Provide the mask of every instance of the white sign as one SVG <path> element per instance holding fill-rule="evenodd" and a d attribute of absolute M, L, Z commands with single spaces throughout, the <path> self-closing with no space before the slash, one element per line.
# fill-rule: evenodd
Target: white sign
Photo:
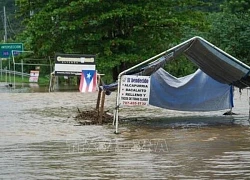
<path fill-rule="evenodd" d="M 56 75 L 70 76 L 75 75 L 81 75 L 83 69 L 84 70 L 96 70 L 96 66 L 94 65 L 86 65 L 82 64 L 84 65 L 74 64 L 55 64 L 55 69 Z"/>
<path fill-rule="evenodd" d="M 39 71 L 32 70 L 31 69 L 30 74 L 29 82 L 38 82 L 39 75 Z"/>
<path fill-rule="evenodd" d="M 121 77 L 121 82 L 120 93 L 119 98 L 120 96 L 120 101 L 121 105 L 128 106 L 139 106 L 143 105 L 144 106 L 149 104 L 150 88 L 150 76 L 139 76 L 129 75 L 125 75 Z"/>
<path fill-rule="evenodd" d="M 79 54 L 64 54 L 56 53 L 55 60 L 55 75 L 58 76 L 74 76 L 81 75 L 83 69 L 84 70 L 94 70 L 96 69 L 95 62 L 95 55 Z"/>
<path fill-rule="evenodd" d="M 58 56 L 57 58 L 57 62 L 64 62 L 68 64 L 75 63 L 84 63 L 88 62 L 90 63 L 94 63 L 94 59 L 92 56 L 91 58 L 79 57 L 73 58 L 75 57 L 62 57 Z"/>

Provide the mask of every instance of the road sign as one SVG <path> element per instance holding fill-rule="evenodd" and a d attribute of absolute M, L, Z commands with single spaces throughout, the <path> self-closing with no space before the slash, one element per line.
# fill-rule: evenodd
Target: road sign
<path fill-rule="evenodd" d="M 0 58 L 8 58 L 12 56 L 12 52 L 13 50 L 13 55 L 17 55 L 23 51 L 23 44 L 21 43 L 3 43 L 5 44 L 0 44 Z"/>

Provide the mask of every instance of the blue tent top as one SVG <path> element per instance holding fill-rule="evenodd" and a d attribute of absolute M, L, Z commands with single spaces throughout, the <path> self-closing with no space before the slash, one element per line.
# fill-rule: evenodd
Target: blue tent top
<path fill-rule="evenodd" d="M 151 83 L 150 88 L 150 95 L 149 104 L 154 106 L 172 110 L 191 111 L 213 111 L 226 109 L 230 109 L 234 106 L 233 101 L 233 86 L 221 83 L 215 80 L 203 72 L 199 69 L 194 73 L 181 78 L 177 78 L 168 73 L 163 69 L 161 68 L 152 74 L 150 79 Z"/>

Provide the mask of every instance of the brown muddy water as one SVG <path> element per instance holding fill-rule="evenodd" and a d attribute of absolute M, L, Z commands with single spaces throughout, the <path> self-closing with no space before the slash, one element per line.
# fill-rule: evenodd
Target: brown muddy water
<path fill-rule="evenodd" d="M 123 120 L 120 125 L 120 135 L 114 135 L 115 128 L 111 125 L 101 125 L 79 126 L 74 119 L 77 113 L 77 108 L 82 110 L 93 109 L 96 103 L 97 93 L 91 94 L 85 94 L 77 92 L 29 93 L 18 93 L 23 91 L 6 90 L 1 86 L 0 117 L 0 179 L 132 179 L 250 179 L 250 141 L 249 112 L 248 91 L 244 89 L 241 95 L 235 90 L 235 107 L 232 111 L 238 115 L 228 116 L 223 116 L 224 111 L 202 113 L 178 112 L 151 107 L 136 107 L 124 108 L 120 114 Z M 115 105 L 115 94 L 106 97 L 106 110 L 112 111 Z"/>

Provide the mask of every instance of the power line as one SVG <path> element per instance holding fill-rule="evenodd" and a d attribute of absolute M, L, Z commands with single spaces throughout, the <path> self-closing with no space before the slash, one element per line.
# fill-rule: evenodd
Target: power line
<path fill-rule="evenodd" d="M 11 32 L 15 35 L 16 35 L 16 34 L 11 25 L 9 18 L 7 16 L 8 26 Z"/>

